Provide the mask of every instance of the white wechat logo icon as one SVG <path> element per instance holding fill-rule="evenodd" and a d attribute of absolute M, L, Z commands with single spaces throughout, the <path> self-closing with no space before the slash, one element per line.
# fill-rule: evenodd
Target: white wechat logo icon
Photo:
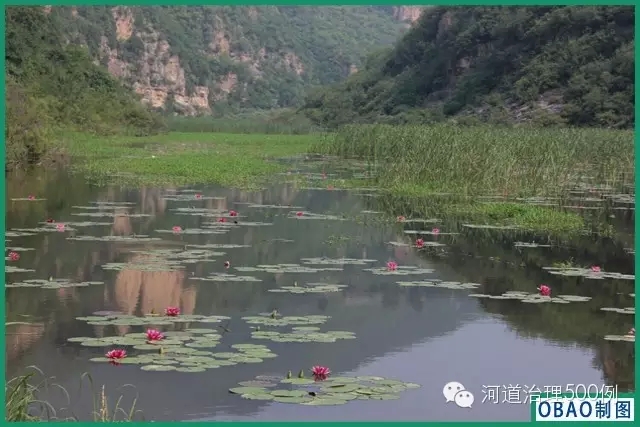
<path fill-rule="evenodd" d="M 466 389 L 461 383 L 453 381 L 446 384 L 443 389 L 443 394 L 445 398 L 447 403 L 454 402 L 458 407 L 465 408 L 471 408 L 474 401 L 474 395 Z"/>

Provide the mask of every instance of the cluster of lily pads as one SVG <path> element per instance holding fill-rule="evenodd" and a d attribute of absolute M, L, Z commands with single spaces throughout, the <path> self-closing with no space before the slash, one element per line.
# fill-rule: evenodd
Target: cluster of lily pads
<path fill-rule="evenodd" d="M 620 314 L 626 314 L 635 315 L 635 307 L 616 308 L 614 307 L 602 307 L 600 310 L 602 311 L 619 313 Z"/>
<path fill-rule="evenodd" d="M 244 267 L 235 267 L 236 270 L 243 272 L 262 272 L 278 274 L 279 273 L 316 273 L 322 271 L 342 271 L 342 268 L 320 267 L 317 268 L 304 266 L 297 264 L 277 264 L 275 265 L 258 265 L 254 267 L 242 266 Z"/>
<path fill-rule="evenodd" d="M 390 269 L 387 267 L 379 267 L 363 269 L 364 271 L 368 271 L 376 275 L 410 275 L 431 274 L 436 270 L 425 268 L 421 268 L 413 266 L 398 266 L 394 269 Z"/>
<path fill-rule="evenodd" d="M 565 276 L 582 277 L 588 279 L 607 279 L 630 280 L 635 280 L 635 275 L 624 274 L 615 272 L 607 272 L 598 270 L 596 271 L 590 268 L 568 267 L 542 267 L 551 274 Z"/>
<path fill-rule="evenodd" d="M 261 282 L 262 280 L 252 276 L 241 276 L 225 273 L 214 273 L 210 275 L 205 277 L 193 277 L 190 279 L 197 280 L 205 281 L 222 282 Z"/>
<path fill-rule="evenodd" d="M 400 393 L 407 390 L 421 388 L 419 384 L 412 383 L 372 376 L 348 377 L 330 377 L 323 381 L 317 381 L 305 378 L 283 378 L 262 375 L 253 380 L 239 383 L 239 387 L 229 389 L 230 393 L 236 394 L 245 399 L 272 401 L 280 403 L 297 404 L 312 406 L 329 405 L 341 405 L 356 400 L 395 400 L 400 398 Z"/>
<path fill-rule="evenodd" d="M 66 279 L 55 279 L 51 278 L 49 279 L 36 279 L 26 280 L 19 282 L 15 282 L 5 285 L 6 288 L 33 288 L 52 289 L 56 289 L 78 287 L 87 287 L 93 285 L 99 285 L 104 284 L 104 282 L 98 281 L 92 281 L 76 282 Z"/>
<path fill-rule="evenodd" d="M 592 297 L 573 295 L 568 295 L 544 296 L 537 293 L 531 293 L 520 291 L 509 291 L 499 295 L 477 294 L 469 294 L 470 297 L 483 298 L 498 300 L 517 300 L 526 303 L 553 303 L 566 304 L 574 302 L 588 302 Z"/>
<path fill-rule="evenodd" d="M 258 316 L 250 316 L 242 317 L 243 320 L 250 324 L 276 327 L 277 326 L 286 326 L 291 325 L 300 326 L 324 324 L 331 316 L 319 315 L 297 316 L 281 316 L 276 311 L 269 313 L 262 313 Z"/>
<path fill-rule="evenodd" d="M 473 289 L 477 288 L 481 286 L 481 284 L 475 283 L 465 283 L 450 281 L 440 281 L 435 279 L 428 281 L 405 281 L 397 282 L 398 285 L 405 287 L 429 287 L 436 288 L 460 290 L 465 289 Z"/>
<path fill-rule="evenodd" d="M 255 339 L 263 339 L 281 343 L 290 342 L 319 342 L 330 343 L 342 339 L 355 339 L 356 337 L 353 332 L 345 331 L 334 331 L 320 332 L 320 328 L 312 326 L 303 326 L 299 327 L 293 327 L 291 332 L 267 331 L 258 330 L 252 332 L 251 337 Z"/>
<path fill-rule="evenodd" d="M 308 293 L 321 293 L 338 292 L 347 287 L 346 285 L 333 284 L 325 283 L 307 283 L 300 286 L 295 282 L 293 286 L 282 286 L 278 288 L 273 289 L 269 289 L 268 292 L 277 293 L 307 294 Z"/>
<path fill-rule="evenodd" d="M 107 314 L 89 316 L 77 317 L 76 320 L 84 321 L 91 325 L 100 326 L 118 325 L 127 326 L 143 326 L 152 325 L 156 326 L 167 325 L 171 325 L 181 323 L 219 323 L 223 320 L 231 319 L 226 316 L 220 316 L 190 315 L 168 316 L 151 313 L 144 316 L 137 316 L 118 313 L 105 313 Z M 211 331 L 206 329 L 204 333 Z"/>

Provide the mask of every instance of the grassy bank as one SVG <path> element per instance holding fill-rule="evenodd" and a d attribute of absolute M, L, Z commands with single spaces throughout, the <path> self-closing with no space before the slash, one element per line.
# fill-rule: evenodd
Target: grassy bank
<path fill-rule="evenodd" d="M 72 157 L 74 167 L 92 179 L 103 181 L 117 181 L 129 185 L 165 185 L 216 184 L 236 188 L 256 188 L 274 178 L 274 174 L 287 169 L 283 166 L 267 159 L 306 153 L 318 135 L 276 135 L 254 134 L 194 133 L 172 132 L 167 134 L 145 137 L 118 137 L 98 138 L 81 134 L 70 134 L 64 139 L 63 146 Z"/>
<path fill-rule="evenodd" d="M 396 215 L 411 215 L 423 217 L 443 216 L 495 224 L 515 226 L 545 232 L 577 232 L 587 227 L 606 232 L 596 221 L 586 225 L 583 216 L 553 208 L 522 203 L 523 199 L 534 197 L 559 204 L 575 190 L 598 191 L 606 187 L 608 192 L 621 192 L 633 187 L 635 176 L 633 131 L 557 129 L 550 130 L 526 128 L 458 127 L 447 125 L 421 126 L 351 125 L 342 128 L 335 134 L 326 135 L 311 146 L 311 152 L 367 161 L 372 184 L 382 190 L 385 210 Z M 493 197 L 492 203 L 482 203 L 478 196 Z M 440 198 L 441 193 L 450 194 L 447 198 Z"/>

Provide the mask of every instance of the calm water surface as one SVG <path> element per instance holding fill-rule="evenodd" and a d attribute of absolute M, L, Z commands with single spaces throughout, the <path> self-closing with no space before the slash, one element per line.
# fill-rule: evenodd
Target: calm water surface
<path fill-rule="evenodd" d="M 181 189 L 94 187 L 80 178 L 54 172 L 8 182 L 7 229 L 39 227 L 44 220 L 105 222 L 109 224 L 76 228 L 76 232 L 40 232 L 30 236 L 8 238 L 7 247 L 35 248 L 11 264 L 36 271 L 6 274 L 7 284 L 26 279 L 68 278 L 77 281 L 103 281 L 105 285 L 62 289 L 14 288 L 6 290 L 7 322 L 24 322 L 7 327 L 7 378 L 20 375 L 26 366 L 35 365 L 70 392 L 71 407 L 58 415 L 87 418 L 93 404 L 86 396 L 87 379 L 80 391 L 81 374 L 90 372 L 96 393 L 102 383 L 113 400 L 123 393 L 125 408 L 137 392 L 137 408 L 150 420 L 528 420 L 529 406 L 512 402 L 483 403 L 483 386 L 514 386 L 524 388 L 571 384 L 617 385 L 621 391 L 634 389 L 634 356 L 633 343 L 604 341 L 605 334 L 624 334 L 633 324 L 633 316 L 599 311 L 601 307 L 633 306 L 633 281 L 584 280 L 550 275 L 540 268 L 556 261 L 573 261 L 579 265 L 601 265 L 604 270 L 633 274 L 633 256 L 611 242 L 582 243 L 578 247 L 514 249 L 513 243 L 531 236 L 508 236 L 474 230 L 454 236 L 437 236 L 443 250 L 426 252 L 387 244 L 392 241 L 410 243 L 413 237 L 402 232 L 416 226 L 373 221 L 380 214 L 360 212 L 377 208 L 375 198 L 344 191 L 302 190 L 288 183 L 255 194 L 212 187 L 191 189 L 220 199 L 177 201 L 164 199 Z M 232 343 L 265 343 L 278 357 L 256 364 L 226 366 L 201 373 L 145 372 L 137 365 L 114 366 L 88 361 L 104 354 L 104 349 L 66 342 L 69 337 L 112 335 L 139 332 L 142 328 L 92 326 L 74 318 L 105 310 L 137 315 L 163 311 L 166 306 L 179 306 L 184 314 L 222 315 L 232 317 L 217 351 Z M 373 375 L 422 384 L 421 388 L 402 392 L 399 401 L 352 401 L 345 405 L 313 407 L 242 399 L 227 390 L 260 374 L 282 375 L 318 364 L 330 367 L 334 376 Z M 240 318 L 277 309 L 282 315 L 331 315 L 323 330 L 354 331 L 358 339 L 324 343 L 281 343 L 250 339 L 251 327 Z M 213 261 L 189 264 L 181 271 L 109 271 L 101 268 L 105 263 L 135 260 L 134 249 L 173 248 L 209 243 L 250 245 L 242 248 L 214 249 L 226 253 Z M 314 273 L 239 273 L 233 267 L 284 263 L 299 264 L 301 258 L 322 256 L 375 259 L 371 265 L 343 265 L 343 270 Z M 500 293 L 511 289 L 534 292 L 539 283 L 548 283 L 557 293 L 593 296 L 589 303 L 559 304 L 524 304 L 518 301 L 476 299 L 467 295 L 473 292 Z M 174 208 L 189 207 L 236 210 L 244 217 L 224 235 L 177 235 L 157 233 L 179 225 L 189 230 L 216 219 L 177 213 Z M 88 211 L 73 206 L 86 206 L 96 201 L 133 202 L 128 213 L 149 214 L 144 217 L 119 216 L 96 218 L 72 215 Z M 248 203 L 300 206 L 306 212 L 369 216 L 372 220 L 299 220 L 290 216 L 291 209 L 248 207 Z M 324 294 L 271 293 L 267 290 L 295 283 L 327 282 L 349 286 L 342 291 Z M 479 291 L 400 287 L 395 282 L 427 279 L 481 283 Z M 450 381 L 458 381 L 476 396 L 474 406 L 465 409 L 446 403 L 441 390 Z M 383 266 L 390 260 L 409 266 L 434 269 L 434 273 L 420 276 L 380 276 L 362 269 Z M 72 235 L 146 235 L 163 238 L 163 242 L 131 243 L 66 240 Z M 263 282 L 205 282 L 192 279 L 214 272 L 256 276 Z M 51 387 L 46 397 L 58 406 L 66 406 L 62 394 Z M 47 201 L 10 201 L 28 194 L 45 197 Z M 622 221 L 625 240 L 633 243 L 633 227 Z M 265 226 L 242 226 L 243 220 L 273 223 Z M 224 260 L 232 262 L 229 270 L 224 269 Z M 129 383 L 136 388 L 120 388 Z"/>

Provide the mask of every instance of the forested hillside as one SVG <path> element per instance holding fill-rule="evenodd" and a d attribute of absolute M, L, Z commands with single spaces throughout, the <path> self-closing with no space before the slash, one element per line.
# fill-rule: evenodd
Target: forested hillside
<path fill-rule="evenodd" d="M 453 117 L 458 121 L 504 123 L 533 122 L 546 125 L 561 124 L 621 128 L 631 128 L 634 122 L 634 7 L 604 7 L 433 7 L 427 9 L 416 23 L 393 48 L 383 50 L 369 56 L 364 67 L 345 81 L 313 92 L 307 99 L 302 111 L 316 123 L 331 126 L 356 122 L 376 122 L 397 123 L 438 121 Z"/>
<path fill-rule="evenodd" d="M 422 10 L 417 7 L 136 7 L 98 7 L 46 7 L 47 13 L 65 28 L 65 35 L 72 44 L 87 46 L 91 56 L 130 86 L 155 108 L 181 114 L 234 112 L 243 109 L 267 109 L 300 105 L 308 87 L 338 82 L 361 67 L 364 57 L 376 47 L 392 45 Z"/>
<path fill-rule="evenodd" d="M 57 22 L 46 15 L 41 7 L 6 7 L 5 12 L 6 108 L 5 144 L 7 169 L 38 161 L 50 150 L 53 132 L 70 129 L 106 134 L 127 132 L 134 134 L 149 134 L 163 129 L 159 118 L 140 103 L 135 95 L 101 67 L 94 64 L 83 48 L 66 44 L 62 31 Z"/>

